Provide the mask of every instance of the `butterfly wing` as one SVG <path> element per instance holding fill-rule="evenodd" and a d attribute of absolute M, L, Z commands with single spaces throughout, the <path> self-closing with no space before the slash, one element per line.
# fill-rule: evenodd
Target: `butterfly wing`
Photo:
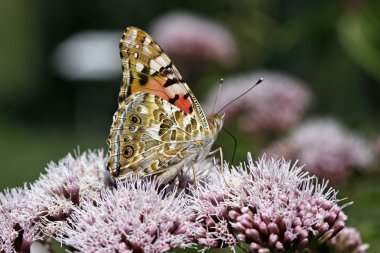
<path fill-rule="evenodd" d="M 165 172 L 174 168 L 178 169 L 184 164 L 190 161 L 199 155 L 199 150 L 204 148 L 213 139 L 202 138 L 205 134 L 204 129 L 198 125 L 194 115 L 186 115 L 182 110 L 156 95 L 148 93 L 142 93 L 138 92 L 131 95 L 122 102 L 114 116 L 113 123 L 108 140 L 109 144 L 109 153 L 110 159 L 108 165 L 109 171 L 115 176 L 125 177 L 132 173 L 143 175 L 157 174 Z"/>
<path fill-rule="evenodd" d="M 114 117 L 108 141 L 109 145 L 109 158 L 108 169 L 115 176 L 125 177 L 130 174 L 136 174 L 145 175 L 158 174 L 165 180 L 170 180 L 184 164 L 197 159 L 203 159 L 208 153 L 214 140 L 214 129 L 211 129 L 199 103 L 169 58 L 155 41 L 146 33 L 138 28 L 128 27 L 125 32 L 120 42 L 120 49 L 123 71 L 123 78 L 119 98 L 119 105 Z"/>
<path fill-rule="evenodd" d="M 183 111 L 187 115 L 195 115 L 199 120 L 205 129 L 208 129 L 209 127 L 206 117 L 199 103 L 193 94 L 175 66 L 159 45 L 155 42 L 151 36 L 142 30 L 134 27 L 128 27 L 125 31 L 120 42 L 120 55 L 122 60 L 123 78 L 121 88 L 119 95 L 119 104 L 129 96 L 137 92 L 154 94 L 160 97 L 174 105 Z"/>

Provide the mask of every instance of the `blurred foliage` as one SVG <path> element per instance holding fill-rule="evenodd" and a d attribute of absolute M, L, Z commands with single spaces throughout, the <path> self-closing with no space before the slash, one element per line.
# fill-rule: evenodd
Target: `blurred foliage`
<path fill-rule="evenodd" d="M 369 137 L 379 134 L 380 118 L 380 22 L 380 2 L 375 0 L 305 1 L 257 0 L 183 1 L 113 0 L 105 1 L 45 0 L 27 1 L 1 0 L 0 5 L 0 27 L 1 31 L 0 50 L 0 139 L 1 171 L 0 188 L 11 187 L 35 180 L 49 161 L 56 161 L 79 145 L 82 150 L 88 148 L 106 148 L 105 142 L 116 106 L 120 78 L 106 82 L 70 82 L 57 75 L 53 70 L 51 57 L 56 46 L 70 35 L 85 30 L 119 30 L 121 35 L 124 28 L 130 25 L 137 26 L 147 30 L 155 18 L 169 11 L 179 9 L 199 14 L 220 23 L 230 30 L 236 38 L 240 52 L 240 61 L 231 70 L 217 66 L 202 66 L 203 70 L 187 79 L 200 99 L 204 98 L 207 90 L 218 82 L 219 78 L 256 69 L 273 69 L 290 73 L 306 81 L 315 95 L 315 103 L 310 111 L 309 115 L 327 115 L 335 117 Z M 356 226 L 362 233 L 363 241 L 371 244 L 370 253 L 380 249 L 379 241 L 380 200 L 379 174 L 373 176 L 359 175 L 342 187 L 342 196 L 347 196 L 356 203 L 347 209 L 350 226 Z M 258 154 L 258 148 L 268 137 L 248 137 L 231 126 L 238 141 L 237 161 L 245 160 L 247 151 L 253 151 L 254 156 Z M 232 155 L 231 146 L 234 140 L 222 133 L 218 143 L 225 147 L 225 155 L 227 159 Z"/>

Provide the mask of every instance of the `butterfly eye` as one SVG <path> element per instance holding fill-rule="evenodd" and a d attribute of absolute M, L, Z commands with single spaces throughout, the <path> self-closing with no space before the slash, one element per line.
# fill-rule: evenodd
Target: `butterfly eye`
<path fill-rule="evenodd" d="M 141 119 L 135 115 L 131 115 L 130 117 L 130 121 L 133 123 L 140 123 L 141 121 Z"/>
<path fill-rule="evenodd" d="M 134 151 L 132 147 L 130 146 L 126 146 L 123 151 L 123 156 L 127 158 L 129 158 L 133 155 Z"/>

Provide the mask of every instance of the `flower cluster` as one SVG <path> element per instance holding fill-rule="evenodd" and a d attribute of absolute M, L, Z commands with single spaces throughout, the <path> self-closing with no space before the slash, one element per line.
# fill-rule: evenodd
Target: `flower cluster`
<path fill-rule="evenodd" d="M 27 189 L 25 188 L 15 188 L 10 190 L 6 190 L 4 193 L 0 193 L 0 228 L 1 226 L 0 235 L 0 253 L 24 252 L 28 250 L 33 241 L 40 240 L 42 237 L 37 220 L 40 215 L 39 211 L 35 209 L 32 202 L 30 202 L 29 196 L 27 193 Z"/>
<path fill-rule="evenodd" d="M 123 183 L 118 182 L 115 189 L 109 189 L 102 191 L 100 195 L 96 195 L 91 197 L 87 196 L 82 200 L 80 205 L 76 207 L 67 222 L 63 224 L 58 240 L 65 244 L 70 246 L 80 252 L 165 252 L 171 249 L 181 247 L 187 247 L 191 245 L 187 240 L 188 235 L 192 228 L 192 224 L 186 220 L 190 212 L 185 208 L 187 203 L 182 193 L 176 196 L 163 190 L 158 190 L 158 184 L 150 180 L 142 180 L 135 177 Z"/>
<path fill-rule="evenodd" d="M 190 217 L 190 221 L 196 224 L 195 230 L 193 232 L 191 239 L 193 242 L 209 248 L 217 248 L 230 246 L 232 248 L 238 243 L 233 233 L 230 229 L 231 223 L 230 225 L 227 218 L 228 206 L 227 202 L 230 198 L 231 191 L 223 182 L 223 176 L 219 174 L 218 181 L 207 183 L 191 189 L 191 196 L 190 207 L 192 211 L 192 215 Z M 230 186 L 235 185 L 234 182 L 238 183 L 239 179 L 241 175 L 232 171 L 226 171 L 225 178 L 232 179 L 235 181 L 229 183 Z"/>
<path fill-rule="evenodd" d="M 259 71 L 251 73 L 245 74 L 232 77 L 225 80 L 217 100 L 215 110 L 214 107 L 215 99 L 218 92 L 216 89 L 211 92 L 207 99 L 205 108 L 207 112 L 217 111 L 223 106 L 245 92 L 263 76 L 264 82 L 253 91 L 253 95 L 246 95 L 240 98 L 225 109 L 226 115 L 225 122 L 227 123 L 238 120 L 238 127 L 249 133 L 256 134 L 259 132 L 275 132 L 273 133 L 283 132 L 298 123 L 304 111 L 311 99 L 311 95 L 303 82 L 292 76 L 270 71 Z"/>
<path fill-rule="evenodd" d="M 185 167 L 183 172 L 168 185 L 162 185 L 152 178 L 131 177 L 122 182 L 117 180 L 111 185 L 105 184 L 104 172 L 106 161 L 102 152 L 89 152 L 75 158 L 69 155 L 56 164 L 50 164 L 44 175 L 28 187 L 11 189 L 0 194 L 0 253 L 29 252 L 32 243 L 38 240 L 48 242 L 47 238 L 54 238 L 75 252 L 166 252 L 173 249 L 191 247 L 197 244 L 207 248 L 240 247 L 247 252 L 301 252 L 305 249 L 315 253 L 328 246 L 335 253 L 364 253 L 368 246 L 361 242 L 359 234 L 355 231 L 344 229 L 346 217 L 342 210 L 347 204 L 339 207 L 335 189 L 327 189 L 326 183 L 318 183 L 317 179 L 295 165 L 282 159 L 268 158 L 264 156 L 255 163 L 249 155 L 247 163 L 231 169 L 226 163 L 224 173 L 220 172 L 217 164 L 210 159 L 195 164 L 195 176 L 192 169 Z"/>
<path fill-rule="evenodd" d="M 65 221 L 72 211 L 75 206 L 79 204 L 80 195 L 87 195 L 93 192 L 97 192 L 104 187 L 104 165 L 105 159 L 102 151 L 97 153 L 89 152 L 75 158 L 70 154 L 61 160 L 58 164 L 50 163 L 46 169 L 46 174 L 42 174 L 37 181 L 23 188 L 17 188 L 6 191 L 0 195 L 0 227 L 2 228 L 0 232 L 0 252 L 24 252 L 28 250 L 33 241 L 43 239 L 44 235 L 53 236 L 61 229 L 55 225 L 53 221 Z"/>
<path fill-rule="evenodd" d="M 279 141 L 265 150 L 266 154 L 275 154 L 284 156 L 290 159 L 298 159 L 302 164 L 306 164 L 306 169 L 321 178 L 326 178 L 333 182 L 340 182 L 350 175 L 354 168 L 366 168 L 372 163 L 373 159 L 372 151 L 368 144 L 361 138 L 349 132 L 336 122 L 330 119 L 317 119 L 315 120 L 309 120 L 293 130 L 289 137 Z"/>
<path fill-rule="evenodd" d="M 198 243 L 210 248 L 228 246 L 247 245 L 247 250 L 253 252 L 291 252 L 309 247 L 315 243 L 322 243 L 336 235 L 345 225 L 346 216 L 342 211 L 342 207 L 338 206 L 336 196 L 337 192 L 332 189 L 326 189 L 326 183 L 318 184 L 315 177 L 310 177 L 298 167 L 294 166 L 282 159 L 268 159 L 264 157 L 254 165 L 250 156 L 248 166 L 240 166 L 238 174 L 236 171 L 226 172 L 226 184 L 213 184 L 202 187 L 194 188 L 193 193 L 192 206 L 193 211 L 192 220 L 198 224 L 194 239 Z"/>
<path fill-rule="evenodd" d="M 44 213 L 42 221 L 44 233 L 49 236 L 55 235 L 60 228 L 52 221 L 65 221 L 71 215 L 73 208 L 79 204 L 80 197 L 83 196 L 98 194 L 100 190 L 104 188 L 105 182 L 105 177 L 104 168 L 105 158 L 102 151 L 84 153 L 76 158 L 69 154 L 58 162 L 58 164 L 50 163 L 46 169 L 46 174 L 42 174 L 37 181 L 30 186 L 30 198 L 36 209 L 40 210 Z"/>
<path fill-rule="evenodd" d="M 328 242 L 327 245 L 330 249 L 331 252 L 360 253 L 365 253 L 369 246 L 368 244 L 363 244 L 359 233 L 355 228 L 346 227 Z"/>

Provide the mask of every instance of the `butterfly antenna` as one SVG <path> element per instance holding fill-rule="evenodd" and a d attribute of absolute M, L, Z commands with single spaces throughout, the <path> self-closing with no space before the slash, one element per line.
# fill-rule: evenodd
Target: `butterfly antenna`
<path fill-rule="evenodd" d="M 260 78 L 254 85 L 240 95 L 228 103 L 220 109 L 217 113 L 218 114 L 231 104 L 246 94 L 251 90 L 254 88 L 264 80 L 263 78 Z"/>
<path fill-rule="evenodd" d="M 221 88 L 224 81 L 223 78 L 221 78 L 219 84 L 219 88 L 217 94 L 215 98 L 215 100 L 213 105 L 212 114 L 214 114 L 215 109 L 218 98 L 220 94 Z"/>
<path fill-rule="evenodd" d="M 237 145 L 237 140 L 235 136 L 225 128 L 223 127 L 222 129 L 230 136 L 233 138 L 234 142 L 234 146 L 232 158 L 231 160 L 231 164 L 233 163 L 236 151 Z"/>

